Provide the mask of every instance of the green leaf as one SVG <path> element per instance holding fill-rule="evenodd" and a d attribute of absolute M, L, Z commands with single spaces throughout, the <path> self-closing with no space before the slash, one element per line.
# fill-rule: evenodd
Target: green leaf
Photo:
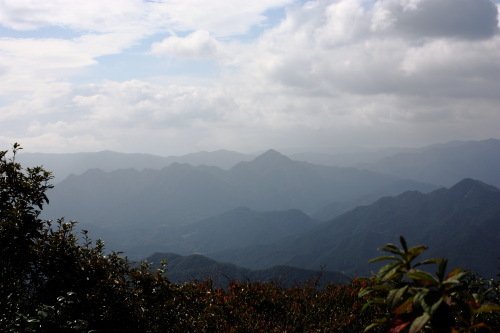
<path fill-rule="evenodd" d="M 440 258 L 433 258 L 435 259 L 431 259 L 425 260 L 414 265 L 414 267 L 418 267 L 416 266 L 431 264 L 439 263 L 443 260 Z"/>
<path fill-rule="evenodd" d="M 394 289 L 390 291 L 387 297 L 387 303 L 391 309 L 395 309 L 402 301 L 403 297 L 406 293 L 408 291 L 409 285 L 407 285 L 403 287 L 398 289 Z"/>
<path fill-rule="evenodd" d="M 385 291 L 389 289 L 389 286 L 388 286 L 384 284 L 379 284 L 381 285 L 377 285 L 370 287 L 368 287 L 363 289 L 358 293 L 358 297 L 362 297 L 374 291 L 378 291 L 383 290 Z"/>
<path fill-rule="evenodd" d="M 425 246 L 416 246 L 411 248 L 407 251 L 408 255 L 412 260 L 425 250 L 429 248 Z"/>
<path fill-rule="evenodd" d="M 408 252 L 407 244 L 405 238 L 402 236 L 400 236 L 400 242 L 405 253 Z"/>
<path fill-rule="evenodd" d="M 382 267 L 379 271 L 377 275 L 377 278 L 382 281 L 386 281 L 394 277 L 399 269 L 401 268 L 401 263 L 399 262 L 393 262 L 395 263 L 390 263 Z"/>
<path fill-rule="evenodd" d="M 412 308 L 413 301 L 414 301 L 413 297 L 411 297 L 409 298 L 395 309 L 394 312 L 395 314 L 399 314 L 411 312 Z"/>
<path fill-rule="evenodd" d="M 363 332 L 367 332 L 376 327 L 380 326 L 382 324 L 380 323 L 373 323 L 371 324 L 365 328 Z"/>
<path fill-rule="evenodd" d="M 399 260 L 401 259 L 394 256 L 383 256 L 381 257 L 380 257 L 373 259 L 367 262 L 369 263 L 378 262 L 378 261 L 387 260 Z"/>
<path fill-rule="evenodd" d="M 414 296 L 413 303 L 416 306 L 421 306 L 422 303 L 425 296 L 429 291 L 428 289 L 425 289 L 419 292 Z"/>
<path fill-rule="evenodd" d="M 448 261 L 447 259 L 443 259 L 439 264 L 438 266 L 438 270 L 437 275 L 439 279 L 440 282 L 442 282 L 444 278 L 444 273 L 445 275 L 446 268 Z"/>
<path fill-rule="evenodd" d="M 458 267 L 453 270 L 446 276 L 446 280 L 447 280 L 451 278 L 455 278 L 453 279 L 459 280 L 463 278 L 463 277 L 467 275 L 467 273 L 465 272 L 461 272 L 462 268 L 460 267 Z"/>
<path fill-rule="evenodd" d="M 415 333 L 420 331 L 425 325 L 429 320 L 431 317 L 429 314 L 425 313 L 415 319 L 412 323 L 409 330 L 409 333 Z"/>
<path fill-rule="evenodd" d="M 418 281 L 425 282 L 424 284 L 431 284 L 435 286 L 439 286 L 439 281 L 438 281 L 430 274 L 426 272 L 418 270 L 417 270 L 412 271 L 407 273 L 407 277 L 411 278 Z"/>
<path fill-rule="evenodd" d="M 403 256 L 405 253 L 399 249 L 399 248 L 392 244 L 388 244 L 380 248 L 378 248 L 378 250 L 392 253 L 397 254 Z"/>

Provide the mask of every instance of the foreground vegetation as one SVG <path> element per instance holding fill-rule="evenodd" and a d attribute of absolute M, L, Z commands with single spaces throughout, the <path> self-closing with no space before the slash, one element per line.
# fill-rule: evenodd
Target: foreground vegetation
<path fill-rule="evenodd" d="M 45 193 L 50 187 L 51 174 L 40 167 L 23 169 L 15 159 L 20 147 L 15 143 L 11 157 L 7 151 L 0 152 L 0 331 L 5 332 L 288 332 L 361 332 L 367 328 L 377 332 L 462 332 L 494 332 L 500 328 L 498 281 L 486 281 L 473 274 L 454 270 L 446 274 L 446 260 L 438 259 L 417 263 L 413 261 L 426 247 L 408 248 L 403 238 L 402 249 L 392 245 L 381 248 L 395 255 L 379 258 L 392 261 L 382 268 L 377 275 L 366 279 L 356 279 L 345 285 L 329 285 L 325 288 L 319 288 L 316 280 L 289 289 L 278 284 L 234 281 L 225 289 L 215 288 L 210 280 L 181 284 L 170 283 L 165 273 L 165 267 L 154 270 L 146 263 L 138 266 L 121 257 L 119 253 L 106 253 L 103 242 L 90 240 L 85 231 L 79 238 L 74 231 L 75 222 L 40 220 L 39 215 L 48 198 Z M 436 263 L 439 269 L 435 276 L 416 267 Z"/>

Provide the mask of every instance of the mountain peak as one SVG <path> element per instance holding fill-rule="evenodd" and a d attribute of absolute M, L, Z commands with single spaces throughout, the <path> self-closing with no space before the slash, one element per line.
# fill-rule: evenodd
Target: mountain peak
<path fill-rule="evenodd" d="M 284 161 L 289 162 L 292 160 L 291 159 L 273 149 L 271 149 L 256 157 L 254 161 L 264 161 L 271 162 Z"/>
<path fill-rule="evenodd" d="M 450 188 L 450 191 L 456 193 L 466 193 L 472 191 L 470 190 L 492 191 L 499 191 L 496 187 L 482 182 L 480 181 L 469 178 L 465 178 Z"/>

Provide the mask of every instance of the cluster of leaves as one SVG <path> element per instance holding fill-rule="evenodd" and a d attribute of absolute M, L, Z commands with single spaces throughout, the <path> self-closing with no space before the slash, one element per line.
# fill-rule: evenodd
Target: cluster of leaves
<path fill-rule="evenodd" d="M 498 300 L 500 291 L 498 282 L 492 281 L 486 281 L 469 272 L 465 272 L 457 268 L 446 274 L 447 259 L 430 259 L 415 263 L 415 259 L 425 250 L 426 246 L 419 246 L 408 248 L 405 240 L 402 236 L 400 240 L 402 248 L 389 244 L 379 249 L 393 254 L 376 258 L 370 262 L 385 260 L 392 261 L 379 269 L 379 273 L 369 279 L 370 285 L 360 290 L 359 297 L 373 296 L 364 306 L 374 306 L 383 310 L 385 314 L 366 327 L 366 331 L 376 327 L 382 327 L 391 332 L 492 332 L 500 328 L 500 308 Z M 416 267 L 430 264 L 437 264 L 437 272 L 433 275 Z"/>

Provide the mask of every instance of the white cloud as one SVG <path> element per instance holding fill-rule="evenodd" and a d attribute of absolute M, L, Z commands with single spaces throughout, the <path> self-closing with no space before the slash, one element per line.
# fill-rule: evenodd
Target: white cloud
<path fill-rule="evenodd" d="M 252 26 L 256 25 L 265 24 L 266 18 L 263 14 L 266 10 L 277 7 L 280 7 L 293 2 L 293 0 L 264 0 L 242 1 L 213 0 L 209 1 L 201 0 L 162 0 L 151 2 L 149 16 L 157 25 L 178 31 L 190 31 L 205 30 L 216 36 L 221 37 L 233 36 L 246 33 Z"/>
<path fill-rule="evenodd" d="M 42 18 L 21 19 L 10 10 L 8 20 L 2 17 L 1 22 L 24 29 L 58 24 L 73 29 L 91 29 L 72 39 L 0 39 L 1 91 L 5 96 L 20 89 L 28 93 L 0 107 L 0 140 L 28 142 L 32 150 L 73 151 L 105 148 L 123 151 L 148 151 L 164 154 L 223 148 L 251 151 L 272 147 L 298 147 L 338 145 L 391 145 L 414 145 L 457 139 L 476 139 L 498 136 L 500 85 L 500 39 L 496 8 L 486 1 L 444 0 L 437 5 L 435 0 L 379 0 L 372 6 L 369 1 L 353 0 L 297 2 L 287 8 L 286 16 L 280 24 L 268 28 L 257 40 L 240 42 L 233 36 L 247 32 L 252 25 L 264 24 L 263 10 L 291 1 L 246 1 L 177 1 L 127 2 L 129 8 L 143 8 L 137 13 L 120 10 L 109 26 L 97 18 L 89 23 L 77 23 L 75 19 L 65 18 L 55 9 L 35 10 Z M 205 80 L 203 85 L 189 82 L 189 72 L 178 71 L 184 85 L 171 84 L 179 78 L 159 66 L 153 80 L 95 80 L 92 84 L 70 83 L 74 72 L 100 63 L 102 55 L 127 53 L 128 48 L 153 34 L 164 39 L 155 43 L 141 59 L 178 58 L 185 61 L 207 59 L 218 62 L 219 73 Z M 125 22 L 129 17 L 131 23 L 128 29 Z"/>
<path fill-rule="evenodd" d="M 71 1 L 59 0 L 42 1 L 34 0 L 6 0 L 0 2 L 0 25 L 16 30 L 34 30 L 33 38 L 11 38 L 5 37 L 0 39 L 0 62 L 3 68 L 0 73 L 3 77 L 0 86 L 0 94 L 11 94 L 18 91 L 28 91 L 46 83 L 69 79 L 89 66 L 99 64 L 98 58 L 107 55 L 121 53 L 152 35 L 163 34 L 169 36 L 160 43 L 154 44 L 152 49 L 155 54 L 169 54 L 181 57 L 201 58 L 213 56 L 217 50 L 219 44 L 214 36 L 222 37 L 243 34 L 255 25 L 264 24 L 266 18 L 261 14 L 266 10 L 283 5 L 293 0 L 261 0 L 237 3 L 231 1 L 171 0 L 146 1 L 136 0 L 112 0 L 108 1 L 80 0 Z M 49 27 L 63 28 L 72 37 L 68 39 L 47 37 L 37 38 L 37 29 Z M 177 31 L 183 33 L 190 32 L 186 38 L 172 37 Z"/>
<path fill-rule="evenodd" d="M 88 0 L 73 0 L 69 1 L 63 0 L 37 1 L 39 0 L 3 0 L 0 4 L 0 24 L 13 29 L 20 30 L 33 30 L 41 27 L 56 26 L 72 29 L 79 31 L 110 32 L 115 32 L 135 25 L 145 10 L 145 2 L 138 0 L 108 0 L 104 1 Z"/>
<path fill-rule="evenodd" d="M 0 94 L 8 94 L 18 91 L 29 91 L 48 83 L 66 79 L 84 68 L 98 63 L 97 58 L 104 55 L 116 54 L 131 46 L 138 38 L 132 34 L 110 33 L 109 34 L 85 35 L 72 39 L 32 39 L 0 38 L 0 61 L 6 69 L 0 84 Z"/>
<path fill-rule="evenodd" d="M 209 32 L 202 30 L 198 30 L 183 38 L 175 36 L 166 38 L 161 42 L 152 44 L 151 53 L 157 55 L 175 56 L 177 57 L 198 59 L 209 58 L 216 55 L 219 43 L 214 38 L 210 36 Z"/>
<path fill-rule="evenodd" d="M 266 19 L 261 13 L 271 8 L 280 7 L 292 2 L 292 0 L 256 0 L 252 1 L 198 0 L 155 0 L 151 1 L 131 0 L 108 0 L 104 1 L 96 0 L 52 0 L 48 1 L 30 0 L 3 0 L 0 4 L 0 24 L 16 30 L 33 30 L 41 27 L 56 26 L 83 31 L 89 31 L 105 33 L 111 32 L 153 29 L 157 32 L 170 30 L 183 31 L 207 30 L 219 36 L 231 36 L 245 33 L 249 28 L 257 24 L 263 24 Z"/>

